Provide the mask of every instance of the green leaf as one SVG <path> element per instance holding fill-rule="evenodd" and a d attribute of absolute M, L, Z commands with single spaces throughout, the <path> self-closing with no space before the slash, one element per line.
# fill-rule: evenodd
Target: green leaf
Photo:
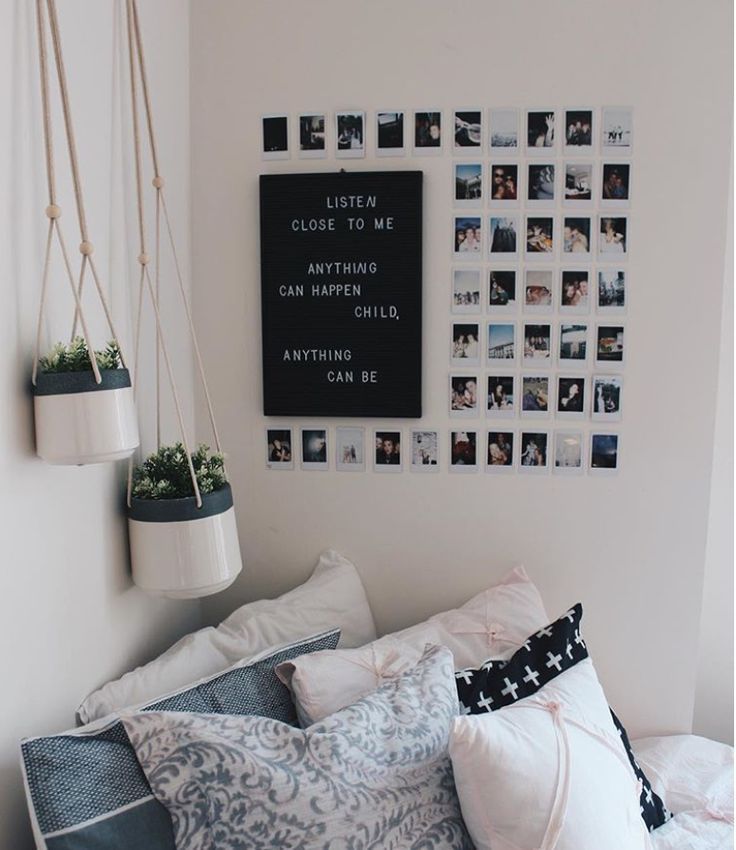
<path fill-rule="evenodd" d="M 150 455 L 134 470 L 132 494 L 135 499 L 160 499 L 183 498 L 195 496 L 185 447 L 180 441 L 172 445 L 160 447 L 157 452 Z M 220 489 L 225 485 L 224 458 L 221 453 L 211 453 L 208 445 L 200 444 L 191 455 L 192 463 L 201 495 L 205 495 Z"/>

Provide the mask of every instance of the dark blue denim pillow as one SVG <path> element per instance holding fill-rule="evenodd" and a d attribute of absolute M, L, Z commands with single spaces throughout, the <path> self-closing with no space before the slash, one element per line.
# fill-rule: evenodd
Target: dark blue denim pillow
<path fill-rule="evenodd" d="M 169 813 L 154 797 L 121 722 L 115 714 L 99 721 L 62 734 L 26 739 L 21 744 L 21 758 L 31 819 L 38 845 L 54 850 L 176 850 Z M 336 648 L 341 632 L 337 629 L 298 641 L 254 662 L 232 668 L 188 688 L 146 705 L 140 711 L 176 711 L 212 714 L 258 715 L 297 725 L 296 712 L 289 691 L 274 674 L 274 666 L 307 653 Z"/>

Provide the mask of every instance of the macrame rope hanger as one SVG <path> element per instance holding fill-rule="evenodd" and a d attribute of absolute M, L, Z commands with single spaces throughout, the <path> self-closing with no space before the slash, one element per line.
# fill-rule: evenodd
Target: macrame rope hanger
<path fill-rule="evenodd" d="M 93 256 L 94 249 L 89 237 L 66 76 L 55 0 L 36 0 L 37 23 L 44 140 L 49 203 L 45 209 L 49 221 L 44 258 L 42 281 L 32 372 L 32 384 L 36 386 L 40 356 L 41 340 L 49 283 L 52 246 L 56 237 L 75 304 L 75 310 L 71 338 L 76 337 L 77 325 L 81 326 L 96 384 L 102 382 L 81 300 L 84 282 L 88 268 L 91 272 L 112 338 L 118 346 L 121 365 L 126 366 L 114 326 L 111 313 Z M 60 222 L 62 211 L 57 202 L 55 164 L 51 115 L 47 31 L 44 2 L 46 7 L 60 95 L 80 236 L 81 265 L 76 281 Z"/>
<path fill-rule="evenodd" d="M 189 301 L 186 291 L 164 191 L 165 183 L 160 170 L 137 4 L 136 0 L 126 0 L 126 7 L 134 145 L 139 246 L 138 262 L 140 267 L 135 335 L 134 375 L 138 375 L 143 300 L 146 291 L 150 299 L 156 324 L 156 431 L 157 447 L 161 447 L 160 358 L 163 358 L 176 412 L 182 443 L 185 449 L 197 507 L 202 507 L 202 499 L 193 464 L 179 396 L 162 327 L 160 311 L 161 227 L 163 221 L 174 261 L 175 275 L 186 316 L 199 376 L 203 389 L 210 423 L 217 452 L 222 452 L 220 440 Z M 150 259 L 147 248 L 144 208 L 141 128 L 138 102 L 142 96 L 153 172 L 152 184 L 156 192 L 155 218 L 154 281 L 149 271 Z M 131 459 L 129 463 L 127 493 L 127 502 L 131 505 L 133 464 Z"/>

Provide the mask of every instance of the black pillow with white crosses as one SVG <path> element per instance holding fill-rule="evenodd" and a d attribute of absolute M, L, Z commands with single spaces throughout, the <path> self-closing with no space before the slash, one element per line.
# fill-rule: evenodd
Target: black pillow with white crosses
<path fill-rule="evenodd" d="M 588 657 L 588 650 L 579 630 L 583 606 L 578 603 L 557 620 L 534 634 L 507 660 L 488 660 L 478 669 L 465 669 L 455 673 L 461 710 L 464 714 L 479 714 L 496 710 L 535 693 L 560 674 Z M 671 816 L 660 797 L 654 792 L 647 778 L 635 760 L 626 731 L 612 711 L 614 723 L 621 737 L 634 773 L 642 783 L 642 791 L 640 800 L 642 817 L 650 832 L 664 824 Z"/>

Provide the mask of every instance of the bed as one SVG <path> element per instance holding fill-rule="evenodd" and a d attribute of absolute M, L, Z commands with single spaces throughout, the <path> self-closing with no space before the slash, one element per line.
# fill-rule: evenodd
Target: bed
<path fill-rule="evenodd" d="M 637 760 L 649 778 L 655 791 L 666 800 L 667 805 L 675 814 L 671 820 L 652 834 L 653 850 L 730 850 L 734 847 L 733 806 L 733 748 L 695 735 L 678 735 L 665 737 L 650 737 L 634 741 L 633 747 Z"/>
<path fill-rule="evenodd" d="M 304 818 L 321 830 L 325 817 L 303 809 L 303 795 L 268 796 L 270 786 L 258 783 L 231 794 L 231 773 L 256 757 L 258 770 L 277 776 L 286 753 L 304 753 L 310 788 L 321 775 L 332 796 L 337 782 L 352 788 L 343 766 L 355 765 L 369 737 L 372 751 L 384 753 L 369 771 L 371 792 L 355 810 L 340 802 L 329 819 L 339 838 L 355 834 L 359 822 L 372 834 L 419 812 L 438 813 L 438 824 L 454 824 L 455 836 L 435 846 L 471 850 L 463 818 L 478 849 L 483 830 L 473 836 L 464 803 L 482 787 L 480 806 L 486 815 L 492 801 L 503 810 L 491 824 L 501 824 L 508 813 L 546 811 L 536 803 L 560 780 L 557 732 L 564 713 L 565 745 L 577 754 L 581 740 L 602 743 L 594 753 L 601 803 L 592 805 L 591 771 L 573 754 L 578 770 L 566 778 L 570 789 L 583 787 L 582 808 L 567 807 L 559 849 L 722 850 L 733 847 L 733 748 L 693 735 L 646 738 L 630 743 L 623 726 L 610 710 L 580 630 L 583 611 L 579 603 L 551 622 L 537 589 L 520 566 L 457 609 L 438 613 L 425 622 L 377 639 L 368 601 L 355 566 L 334 552 L 325 552 L 309 581 L 281 597 L 242 605 L 219 626 L 187 635 L 161 656 L 90 693 L 77 711 L 82 726 L 54 735 L 24 739 L 20 758 L 38 850 L 128 850 L 132 846 L 156 850 L 174 850 L 175 840 L 171 815 L 178 812 L 177 824 L 200 829 L 200 819 L 190 816 L 189 803 L 197 796 L 172 794 L 165 762 L 170 761 L 182 783 L 229 805 L 217 805 L 216 828 L 232 830 L 233 843 L 218 841 L 217 847 L 241 846 L 251 827 L 261 834 L 263 806 L 273 810 L 273 831 Z M 550 711 L 555 723 L 544 725 L 543 734 L 555 732 L 556 745 L 542 746 L 552 765 L 548 784 L 541 780 L 541 759 L 522 769 L 518 760 L 499 758 L 504 740 L 496 733 L 493 758 L 481 758 L 483 769 L 497 772 L 488 783 L 473 775 L 464 783 L 452 748 L 461 720 L 501 729 L 509 725 L 509 711 L 521 731 L 534 706 Z M 532 792 L 531 807 L 502 802 L 518 786 L 519 793 Z M 411 804 L 394 807 L 396 792 L 414 788 Z M 520 734 L 510 741 L 522 741 L 526 760 L 530 742 L 543 743 L 543 737 Z M 508 817 L 510 829 L 529 828 L 531 818 Z M 538 837 L 491 846 L 541 846 Z M 430 742 L 417 741 L 417 711 Z M 319 752 L 331 753 L 325 764 L 309 761 Z M 213 763 L 200 763 L 204 740 Z M 284 779 L 289 788 L 297 766 L 293 763 Z M 353 750 L 333 753 L 334 740 Z M 257 819 L 250 827 L 243 820 L 243 811 Z M 452 756 L 454 781 L 445 781 Z M 326 735 L 331 745 L 325 751 L 318 743 Z M 304 846 L 326 846 L 322 837 Z M 394 726 L 382 721 L 387 715 L 397 717 Z M 438 828 L 433 820 L 424 833 Z"/>

